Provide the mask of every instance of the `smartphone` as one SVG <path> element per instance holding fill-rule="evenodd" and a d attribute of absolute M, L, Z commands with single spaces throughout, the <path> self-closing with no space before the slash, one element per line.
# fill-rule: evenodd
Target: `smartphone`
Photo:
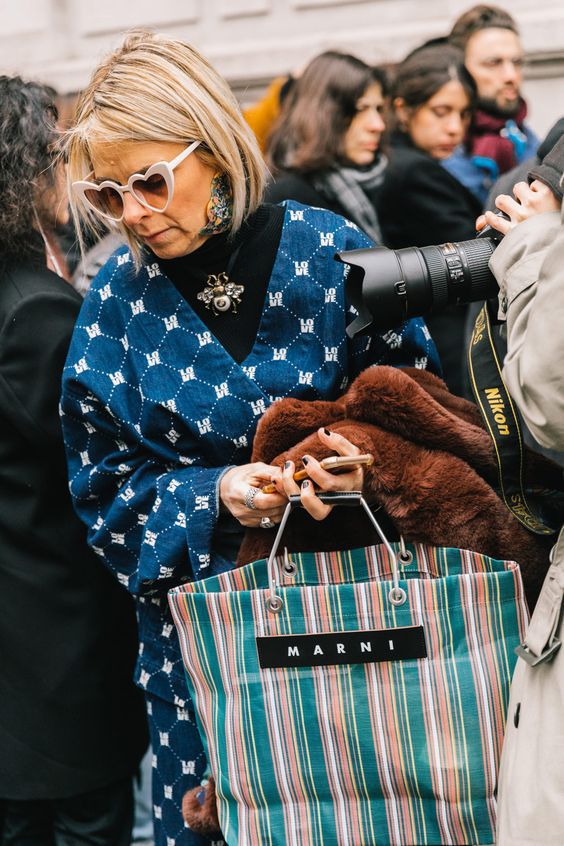
<path fill-rule="evenodd" d="M 370 466 L 373 462 L 373 456 L 369 454 L 362 454 L 354 456 L 331 456 L 324 458 L 319 462 L 321 467 L 328 472 L 335 474 L 346 472 L 361 466 Z M 308 478 L 308 473 L 306 467 L 295 472 L 293 476 L 294 480 L 298 482 Z M 261 492 L 266 493 L 275 493 L 276 487 L 272 482 L 261 488 Z"/>

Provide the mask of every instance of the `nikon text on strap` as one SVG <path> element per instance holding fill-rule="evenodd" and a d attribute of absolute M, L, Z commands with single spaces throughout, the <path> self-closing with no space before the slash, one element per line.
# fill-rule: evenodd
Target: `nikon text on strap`
<path fill-rule="evenodd" d="M 494 444 L 499 474 L 500 494 L 507 507 L 526 528 L 539 535 L 551 535 L 560 528 L 561 522 L 553 521 L 542 511 L 541 504 L 525 494 L 524 477 L 524 445 L 518 416 L 503 379 L 501 367 L 492 332 L 492 324 L 495 320 L 491 313 L 491 304 L 486 302 L 477 316 L 468 353 L 469 374 L 474 395 Z"/>

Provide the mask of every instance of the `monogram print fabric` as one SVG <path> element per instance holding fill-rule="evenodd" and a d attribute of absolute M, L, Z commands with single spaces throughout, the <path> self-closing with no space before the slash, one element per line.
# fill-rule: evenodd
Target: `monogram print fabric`
<path fill-rule="evenodd" d="M 203 773 L 207 765 L 206 755 L 200 741 L 197 719 L 192 707 L 176 706 L 148 694 L 146 704 L 152 751 L 152 787 L 154 846 L 226 846 L 221 836 L 211 838 L 200 836 L 188 829 L 184 821 L 181 810 L 184 793 L 200 784 Z"/>

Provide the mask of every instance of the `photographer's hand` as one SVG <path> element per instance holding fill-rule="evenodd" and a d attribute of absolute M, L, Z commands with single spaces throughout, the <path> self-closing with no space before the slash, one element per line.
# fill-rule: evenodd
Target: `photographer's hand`
<path fill-rule="evenodd" d="M 542 182 L 535 180 L 529 185 L 525 182 L 520 182 L 515 185 L 513 191 L 515 198 L 502 194 L 496 198 L 496 207 L 506 213 L 510 219 L 508 220 L 489 211 L 477 219 L 476 228 L 480 230 L 487 224 L 505 235 L 518 224 L 534 215 L 552 211 L 558 211 L 560 207 L 560 202 L 549 188 Z"/>

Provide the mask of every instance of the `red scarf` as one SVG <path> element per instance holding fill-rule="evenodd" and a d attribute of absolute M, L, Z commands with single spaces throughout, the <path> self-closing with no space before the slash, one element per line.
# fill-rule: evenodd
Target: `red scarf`
<path fill-rule="evenodd" d="M 486 157 L 494 160 L 498 166 L 500 174 L 507 172 L 518 163 L 514 147 L 510 139 L 503 137 L 500 133 L 505 126 L 508 118 L 483 111 L 477 109 L 469 137 L 469 145 L 472 156 Z M 527 105 L 522 99 L 519 110 L 513 119 L 521 129 L 527 113 Z"/>

